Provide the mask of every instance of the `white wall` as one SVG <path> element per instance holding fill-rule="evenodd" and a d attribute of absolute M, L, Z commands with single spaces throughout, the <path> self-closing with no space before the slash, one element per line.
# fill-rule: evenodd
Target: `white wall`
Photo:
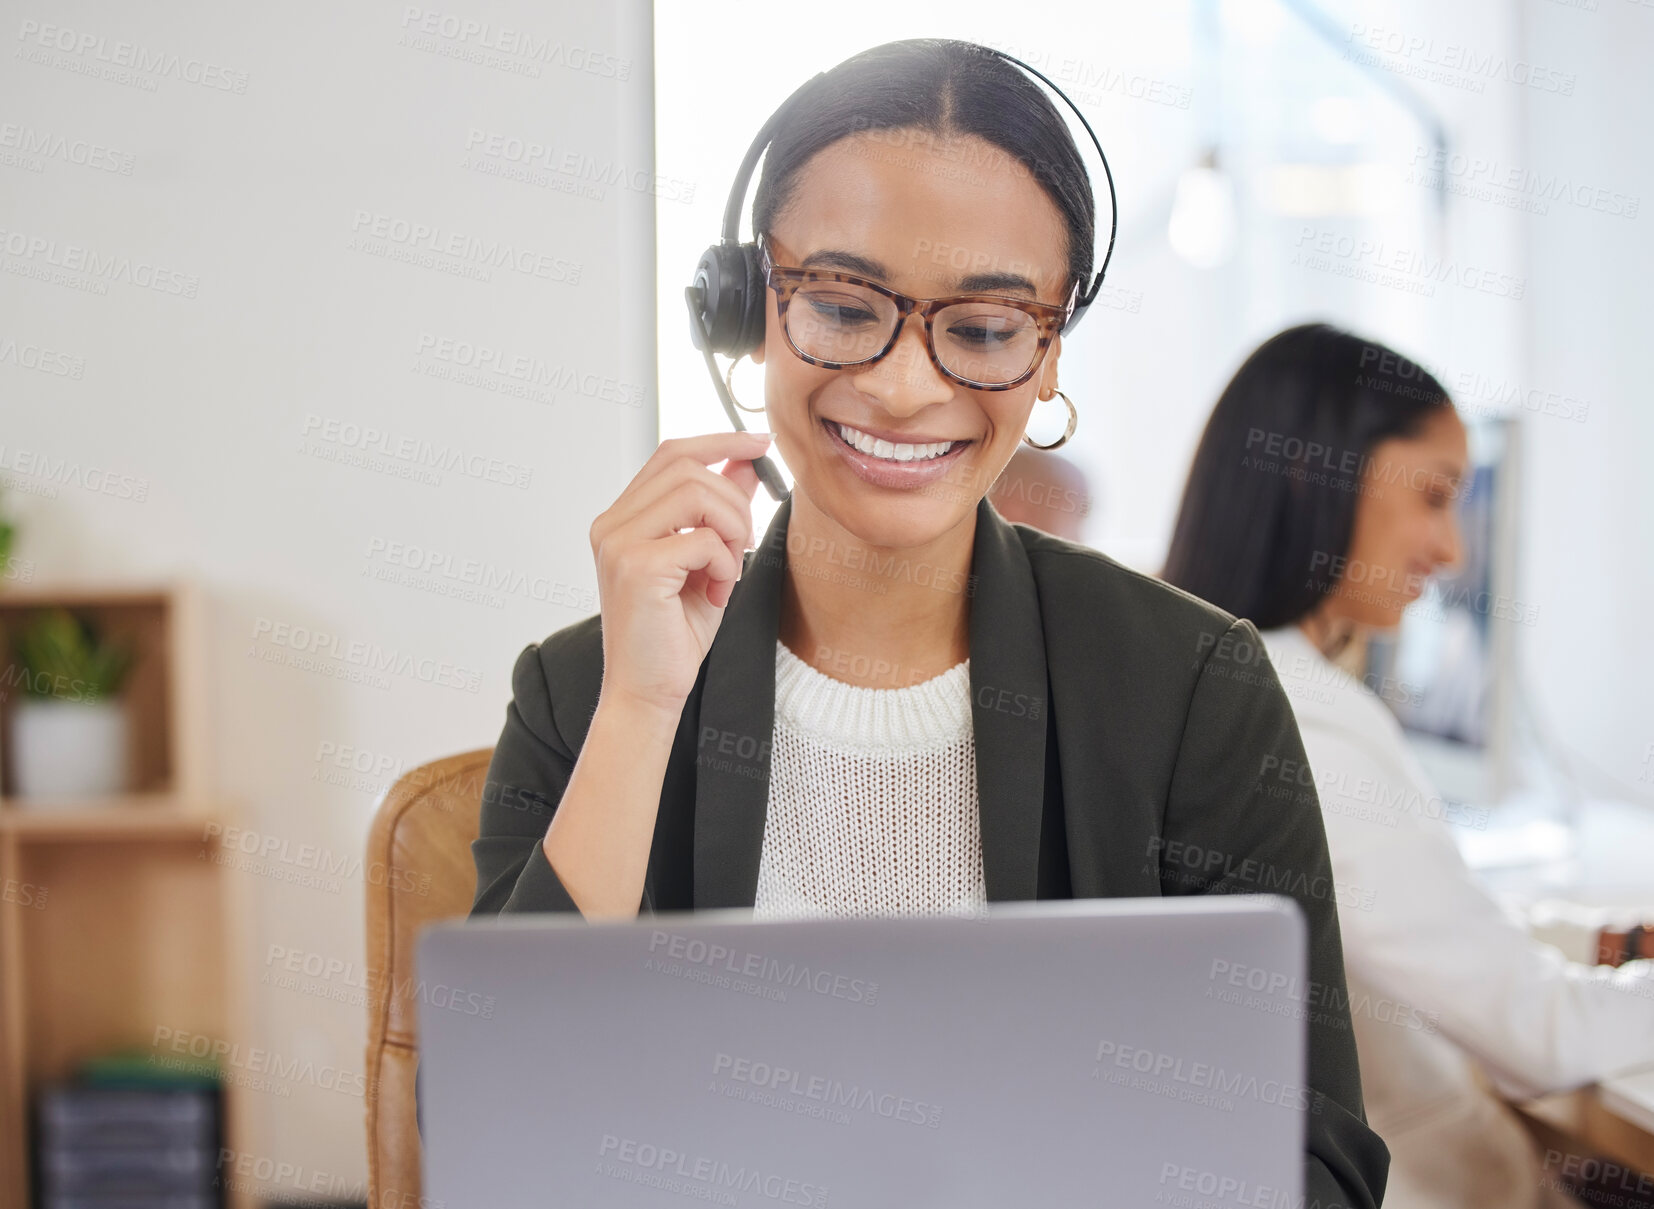
<path fill-rule="evenodd" d="M 651 24 L 645 3 L 543 6 L 519 0 L 432 7 L 406 3 L 146 6 L 6 0 L 0 7 L 0 230 L 0 346 L 66 352 L 76 377 L 39 371 L 0 351 L 0 471 L 36 582 L 195 579 L 205 595 L 214 786 L 243 826 L 289 846 L 278 873 L 307 875 L 305 844 L 341 861 L 359 858 L 377 791 L 399 770 L 497 739 L 518 650 L 597 608 L 587 529 L 594 513 L 623 487 L 656 441 Z M 325 997 L 362 978 L 362 878 L 320 889 L 244 872 L 253 928 L 235 954 L 254 1012 L 244 1044 L 360 1074 L 365 1013 Z M 249 1149 L 350 1185 L 366 1176 L 362 1100 L 300 1080 L 282 1093 L 250 1093 Z M 74 246 L 163 271 L 161 289 L 114 280 L 100 293 L 38 278 Z M 261 984 L 271 947 L 353 963 L 313 995 Z M 411 670 L 353 683 L 352 643 L 412 659 Z M 125 40 L 161 58 L 122 82 L 93 75 Z M 311 670 L 262 659 L 298 657 L 287 628 L 331 635 Z M 469 559 L 514 587 L 471 599 L 439 589 L 464 584 Z M 399 451 L 426 446 L 462 459 L 421 482 Z M 489 172 L 523 156 L 511 137 L 550 147 L 525 181 Z M 442 559 L 429 582 L 386 556 L 399 542 Z M 463 250 L 423 266 L 383 254 L 421 251 L 402 224 L 430 227 L 423 246 Z M 99 494 L 69 481 L 76 465 L 115 474 L 116 494 Z M 469 383 L 453 376 L 468 356 L 457 341 L 498 351 Z M 560 48 L 550 59 L 501 44 L 505 27 Z M 340 749 L 382 766 L 355 778 L 319 754 Z M 486 267 L 491 251 L 463 253 L 474 242 L 504 241 L 520 267 Z M 79 165 L 82 140 L 130 172 Z M 367 428 L 387 434 L 376 451 L 361 448 Z M 484 280 L 441 270 L 482 264 Z M 393 237 L 372 243 L 377 215 Z"/>
<path fill-rule="evenodd" d="M 1648 365 L 1649 327 L 1654 311 L 1654 169 L 1648 154 L 1647 117 L 1654 109 L 1654 83 L 1646 67 L 1654 53 L 1654 6 L 1634 0 L 1599 0 L 1587 7 L 1523 0 L 1523 42 L 1531 59 L 1556 61 L 1577 79 L 1571 95 L 1530 95 L 1518 167 L 1560 184 L 1567 194 L 1525 223 L 1530 268 L 1524 388 L 1588 403 L 1583 422 L 1537 417 L 1530 427 L 1525 506 L 1524 589 L 1540 611 L 1525 637 L 1525 675 L 1533 705 L 1586 790 L 1654 798 L 1654 632 L 1648 617 L 1654 594 L 1654 410 Z"/>

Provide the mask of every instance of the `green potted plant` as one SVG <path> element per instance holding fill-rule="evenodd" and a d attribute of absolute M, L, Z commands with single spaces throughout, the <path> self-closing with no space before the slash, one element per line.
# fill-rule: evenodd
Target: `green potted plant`
<path fill-rule="evenodd" d="M 125 705 L 118 697 L 133 663 L 131 644 L 104 641 L 93 624 L 61 607 L 34 614 L 13 639 L 14 680 L 24 691 L 12 712 L 12 768 L 14 793 L 25 802 L 50 803 L 122 792 L 128 788 L 128 737 Z"/>
<path fill-rule="evenodd" d="M 16 527 L 0 513 L 0 583 L 11 576 L 10 553 L 16 534 Z M 0 501 L 3 501 L 4 484 L 0 482 Z"/>

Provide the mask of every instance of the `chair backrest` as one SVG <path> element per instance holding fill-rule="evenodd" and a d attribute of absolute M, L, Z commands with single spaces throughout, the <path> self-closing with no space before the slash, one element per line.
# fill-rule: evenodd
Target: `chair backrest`
<path fill-rule="evenodd" d="M 415 1098 L 418 1001 L 422 989 L 414 963 L 416 938 L 426 922 L 468 915 L 474 897 L 475 871 L 469 846 L 478 836 L 483 790 L 492 749 L 481 749 L 427 763 L 404 774 L 385 794 L 376 809 L 365 856 L 369 1036 L 366 1054 L 366 1111 L 370 1205 L 421 1205 L 422 1178 Z"/>

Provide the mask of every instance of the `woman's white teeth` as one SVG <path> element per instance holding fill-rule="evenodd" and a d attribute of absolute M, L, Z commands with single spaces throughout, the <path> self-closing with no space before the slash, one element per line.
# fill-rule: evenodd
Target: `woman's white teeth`
<path fill-rule="evenodd" d="M 925 444 L 893 443 L 871 436 L 841 423 L 836 426 L 845 441 L 864 453 L 887 460 L 904 461 L 926 460 L 947 453 L 956 442 L 946 442 Z"/>

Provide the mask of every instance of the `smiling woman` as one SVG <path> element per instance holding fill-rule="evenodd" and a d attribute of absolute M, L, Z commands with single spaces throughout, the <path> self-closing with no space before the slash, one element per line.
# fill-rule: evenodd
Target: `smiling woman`
<path fill-rule="evenodd" d="M 1325 834 L 1314 793 L 1271 794 L 1259 771 L 1305 759 L 1288 701 L 1269 669 L 1248 658 L 1259 640 L 1252 625 L 1085 547 L 1001 518 L 985 497 L 1017 448 L 1037 402 L 1057 398 L 1062 341 L 1093 295 L 1094 192 L 1066 124 L 1038 84 L 1002 54 L 972 43 L 918 38 L 866 50 L 805 84 L 775 121 L 753 209 L 758 243 L 739 278 L 753 306 L 713 325 L 718 341 L 765 366 L 765 410 L 795 487 L 758 541 L 750 508 L 769 434 L 710 434 L 663 442 L 590 530 L 602 611 L 522 651 L 481 817 L 474 915 L 560 910 L 593 918 L 740 906 L 766 917 L 970 911 L 997 901 L 1275 892 L 1287 885 L 1308 923 L 1310 980 L 1318 1007 L 1306 1025 L 1314 1112 L 1305 1115 L 1305 1203 L 1377 1206 L 1384 1188 L 1388 1152 L 1364 1120 L 1332 895 Z M 1197 851 L 1221 857 L 1195 868 L 1169 854 Z"/>

